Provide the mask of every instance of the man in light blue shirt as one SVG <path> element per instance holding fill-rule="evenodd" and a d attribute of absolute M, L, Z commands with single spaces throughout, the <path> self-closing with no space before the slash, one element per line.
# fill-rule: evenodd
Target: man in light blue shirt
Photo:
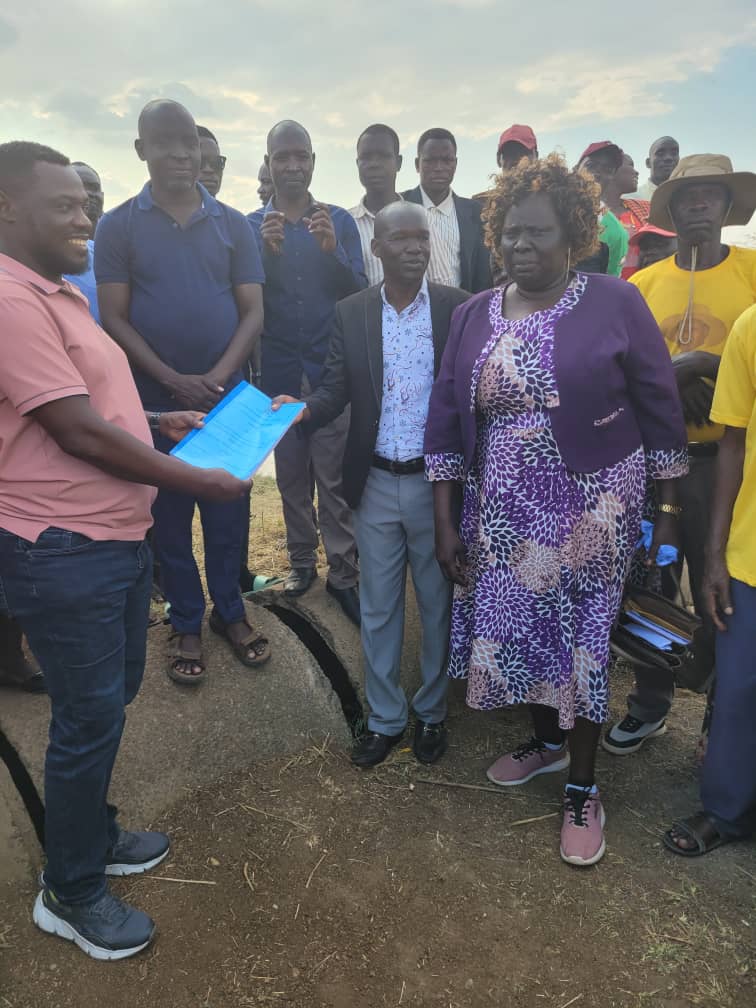
<path fill-rule="evenodd" d="M 72 166 L 80 177 L 88 197 L 88 205 L 85 212 L 91 223 L 93 237 L 104 208 L 104 194 L 98 173 L 90 166 L 83 162 L 73 162 Z M 90 239 L 87 244 L 88 252 L 87 267 L 85 271 L 76 275 L 67 275 L 63 277 L 78 288 L 88 300 L 90 312 L 97 323 L 100 324 L 100 318 L 95 275 L 94 270 L 94 241 Z"/>

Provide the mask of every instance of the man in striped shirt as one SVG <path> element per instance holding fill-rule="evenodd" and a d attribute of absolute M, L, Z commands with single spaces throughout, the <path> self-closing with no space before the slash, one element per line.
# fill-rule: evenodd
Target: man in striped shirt
<path fill-rule="evenodd" d="M 363 131 L 357 141 L 357 164 L 360 181 L 365 189 L 365 195 L 358 205 L 349 210 L 356 223 L 359 232 L 366 275 L 370 286 L 380 283 L 383 279 L 383 267 L 380 259 L 373 254 L 372 247 L 376 214 L 390 203 L 403 200 L 396 192 L 396 179 L 402 165 L 399 136 L 391 127 L 383 124 L 373 124 Z"/>
<path fill-rule="evenodd" d="M 415 165 L 420 177 L 420 186 L 401 194 L 406 200 L 423 205 L 428 213 L 430 225 L 430 264 L 428 270 L 429 281 L 460 288 L 473 294 L 491 287 L 489 254 L 484 244 L 479 204 L 472 200 L 457 196 L 451 188 L 457 165 L 457 144 L 452 132 L 441 128 L 431 128 L 419 137 Z"/>

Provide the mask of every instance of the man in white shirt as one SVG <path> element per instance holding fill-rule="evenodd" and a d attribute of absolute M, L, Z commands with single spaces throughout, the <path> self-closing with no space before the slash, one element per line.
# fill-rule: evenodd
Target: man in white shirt
<path fill-rule="evenodd" d="M 384 265 L 385 282 L 346 298 L 337 304 L 328 359 L 320 386 L 308 397 L 303 419 L 316 428 L 330 422 L 350 405 L 349 430 L 343 465 L 344 498 L 354 510 L 355 531 L 360 553 L 361 637 L 365 661 L 365 689 L 370 711 L 366 732 L 355 742 L 351 761 L 363 769 L 380 763 L 403 737 L 408 718 L 408 702 L 400 682 L 400 662 L 403 643 L 407 565 L 411 567 L 422 630 L 421 683 L 410 702 L 416 716 L 413 750 L 420 763 L 433 763 L 446 752 L 446 664 L 449 630 L 451 587 L 442 574 L 435 557 L 432 485 L 424 479 L 423 440 L 431 388 L 446 344 L 452 313 L 468 297 L 463 291 L 427 282 L 425 278 L 431 243 L 427 214 L 414 204 L 394 202 L 376 215 L 373 249 Z M 283 395 L 276 402 L 291 401 Z"/>
<path fill-rule="evenodd" d="M 365 189 L 365 195 L 357 206 L 351 208 L 349 212 L 355 220 L 359 232 L 368 284 L 372 286 L 383 281 L 383 266 L 380 259 L 373 254 L 371 245 L 374 235 L 375 216 L 384 207 L 393 202 L 401 201 L 403 197 L 396 192 L 396 178 L 402 166 L 399 137 L 391 127 L 383 124 L 374 124 L 367 127 L 360 135 L 357 142 L 357 164 L 360 181 Z"/>
<path fill-rule="evenodd" d="M 668 179 L 678 163 L 680 158 L 678 141 L 669 136 L 665 136 L 656 140 L 650 147 L 646 165 L 650 172 L 650 177 L 638 190 L 634 197 L 650 201 L 656 188 Z"/>
<path fill-rule="evenodd" d="M 473 294 L 491 287 L 489 253 L 484 244 L 479 204 L 473 200 L 457 196 L 451 188 L 457 165 L 457 144 L 452 132 L 442 128 L 431 128 L 419 137 L 415 165 L 420 177 L 420 186 L 401 194 L 405 200 L 421 204 L 428 211 L 430 232 L 430 263 L 428 269 L 428 279 L 432 282 L 463 288 Z"/>

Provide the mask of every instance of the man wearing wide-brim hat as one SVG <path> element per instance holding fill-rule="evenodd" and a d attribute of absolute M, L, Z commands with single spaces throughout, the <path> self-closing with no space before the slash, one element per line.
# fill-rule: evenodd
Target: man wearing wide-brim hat
<path fill-rule="evenodd" d="M 722 226 L 748 223 L 756 207 L 756 173 L 734 172 L 729 157 L 716 154 L 698 154 L 682 158 L 668 180 L 657 187 L 652 197 L 649 224 L 678 233 L 678 253 L 634 274 L 630 279 L 644 296 L 662 332 L 671 355 L 688 428 L 690 471 L 678 484 L 678 525 L 681 553 L 687 562 L 692 598 L 698 614 L 704 618 L 705 628 L 699 651 L 703 670 L 713 670 L 714 630 L 703 605 L 704 549 L 710 515 L 716 460 L 723 427 L 709 420 L 714 384 L 730 329 L 740 314 L 756 302 L 756 251 L 721 243 Z M 628 716 L 609 730 L 602 743 L 606 750 L 619 755 L 635 752 L 649 739 L 664 734 L 674 692 L 674 680 L 663 673 L 637 668 L 635 686 L 628 699 Z"/>

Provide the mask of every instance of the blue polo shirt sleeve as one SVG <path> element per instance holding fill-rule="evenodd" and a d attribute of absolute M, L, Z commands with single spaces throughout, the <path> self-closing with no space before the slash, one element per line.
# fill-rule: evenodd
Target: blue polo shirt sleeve
<path fill-rule="evenodd" d="M 265 284 L 265 275 L 258 241 L 248 219 L 238 211 L 228 208 L 229 218 L 229 228 L 233 237 L 234 252 L 232 259 L 231 281 L 233 286 L 239 286 L 245 284 Z"/>
<path fill-rule="evenodd" d="M 94 253 L 94 271 L 97 284 L 115 283 L 130 284 L 129 241 L 127 227 L 128 211 L 124 214 L 119 207 L 117 211 L 112 211 L 101 218 L 96 229 Z"/>

